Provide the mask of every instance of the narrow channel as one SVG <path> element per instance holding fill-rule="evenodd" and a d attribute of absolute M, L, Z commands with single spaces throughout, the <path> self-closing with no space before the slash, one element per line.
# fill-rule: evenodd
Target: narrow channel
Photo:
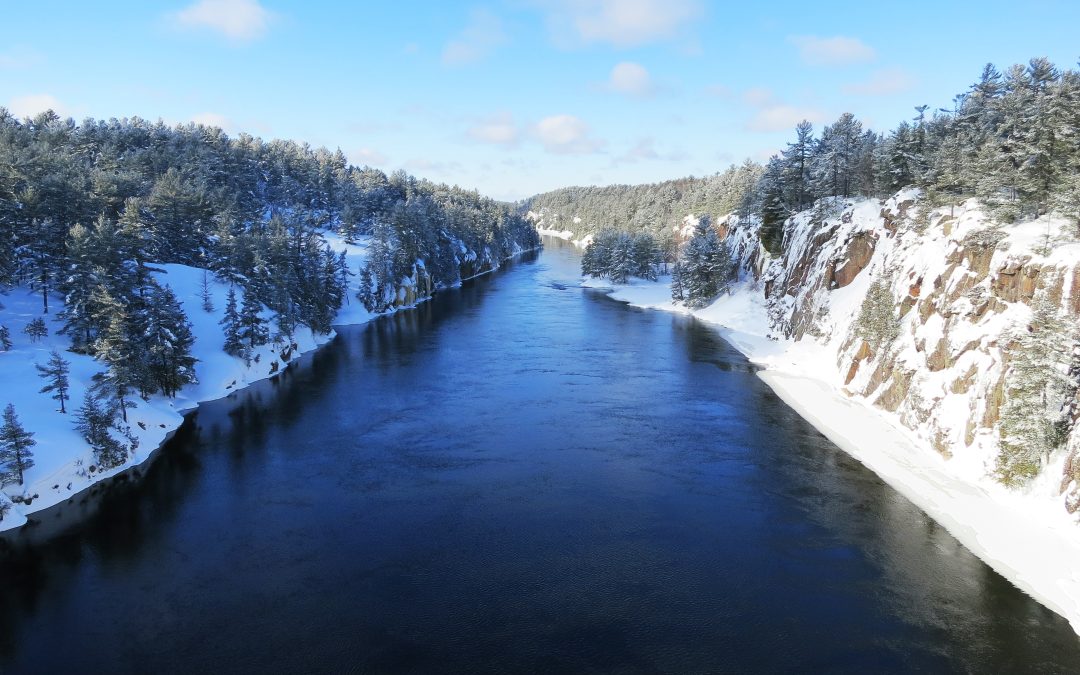
<path fill-rule="evenodd" d="M 16 548 L 0 561 L 9 583 L 0 601 L 0 672 L 541 672 L 1012 671 L 1076 672 L 1080 643 L 1066 622 L 1019 591 L 960 546 L 948 533 L 793 413 L 755 376 L 753 367 L 710 328 L 685 317 L 638 310 L 577 287 L 579 255 L 550 239 L 545 250 L 411 309 L 350 329 L 279 377 L 200 408 L 138 483 L 111 491 L 96 515 L 46 544 Z"/>

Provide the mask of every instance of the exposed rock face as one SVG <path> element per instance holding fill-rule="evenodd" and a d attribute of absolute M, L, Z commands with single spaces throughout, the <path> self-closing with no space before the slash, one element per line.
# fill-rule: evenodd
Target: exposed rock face
<path fill-rule="evenodd" d="M 798 340 L 810 335 L 837 349 L 837 385 L 891 413 L 945 456 L 967 453 L 985 460 L 988 472 L 997 451 L 1000 415 L 1006 395 L 1011 353 L 1018 347 L 1009 336 L 1027 326 L 1033 301 L 1044 296 L 1080 323 L 1080 244 L 1062 235 L 1062 244 L 1048 251 L 1037 249 L 1038 231 L 1055 222 L 1002 227 L 994 225 L 973 201 L 920 218 L 916 192 L 906 191 L 883 203 L 836 203 L 833 214 L 816 223 L 807 211 L 786 222 L 784 254 L 762 272 L 774 333 Z M 899 336 L 879 350 L 858 336 L 852 318 L 873 279 L 887 280 L 896 299 Z M 1080 426 L 1073 426 L 1061 486 L 1067 508 L 1080 512 Z M 1073 415 L 1080 417 L 1080 397 Z"/>
<path fill-rule="evenodd" d="M 846 245 L 843 261 L 833 274 L 833 288 L 841 288 L 848 286 L 869 264 L 873 256 L 877 239 L 876 232 L 860 232 L 853 235 Z"/>

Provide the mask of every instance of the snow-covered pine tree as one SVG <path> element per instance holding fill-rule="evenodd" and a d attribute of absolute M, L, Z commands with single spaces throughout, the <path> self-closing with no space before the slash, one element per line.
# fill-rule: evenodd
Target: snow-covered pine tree
<path fill-rule="evenodd" d="M 374 284 L 370 264 L 365 264 L 360 270 L 358 282 L 359 288 L 357 294 L 358 299 L 368 312 L 372 312 L 376 310 L 375 299 L 373 284 Z"/>
<path fill-rule="evenodd" d="M 712 302 L 719 294 L 727 289 L 732 266 L 731 256 L 726 242 L 721 241 L 708 218 L 703 216 L 699 220 L 693 236 L 684 249 L 681 264 L 681 281 L 685 296 L 687 308 L 701 308 Z"/>
<path fill-rule="evenodd" d="M 46 381 L 46 385 L 41 389 L 40 393 L 54 392 L 52 398 L 60 402 L 60 413 L 66 413 L 65 402 L 68 398 L 70 363 L 63 358 L 55 348 L 51 353 L 49 360 L 45 365 L 35 364 L 35 368 Z"/>
<path fill-rule="evenodd" d="M 801 210 L 807 206 L 810 202 L 811 163 L 815 153 L 815 141 L 813 137 L 813 126 L 809 121 L 803 120 L 796 125 L 796 142 L 789 143 L 787 149 L 782 152 L 782 159 L 780 172 L 789 196 L 787 202 L 791 204 L 796 211 Z M 780 201 L 784 199 L 778 196 Z"/>
<path fill-rule="evenodd" d="M 31 342 L 37 342 L 48 335 L 48 330 L 44 320 L 40 317 L 35 317 L 24 329 L 24 333 L 30 338 Z"/>
<path fill-rule="evenodd" d="M 860 313 L 856 321 L 856 334 L 865 341 L 876 355 L 882 348 L 886 348 L 899 336 L 900 322 L 895 298 L 891 289 L 891 281 L 885 278 L 878 278 L 871 283 L 861 305 Z"/>
<path fill-rule="evenodd" d="M 609 258 L 608 275 L 614 283 L 626 284 L 636 268 L 634 257 L 633 242 L 630 236 L 620 232 L 614 239 Z"/>
<path fill-rule="evenodd" d="M 24 429 L 18 419 L 13 404 L 9 403 L 4 410 L 0 427 L 0 485 L 14 482 L 22 486 L 24 479 L 24 472 L 34 466 L 31 449 L 36 443 L 31 432 Z"/>
<path fill-rule="evenodd" d="M 211 313 L 215 310 L 214 309 L 211 286 L 209 278 L 209 271 L 203 270 L 200 293 L 201 299 L 201 306 L 204 312 Z"/>
<path fill-rule="evenodd" d="M 120 465 L 127 459 L 128 449 L 112 435 L 111 431 L 114 427 L 115 415 L 113 406 L 109 406 L 88 390 L 84 396 L 82 405 L 76 414 L 75 427 L 91 447 L 98 465 L 105 469 Z"/>
<path fill-rule="evenodd" d="M 790 213 L 789 209 L 784 200 L 785 185 L 783 181 L 784 166 L 778 157 L 774 156 L 768 162 L 758 187 L 761 192 L 760 208 L 761 220 L 760 236 L 762 244 L 768 252 L 776 255 L 780 253 L 782 244 L 784 223 Z"/>
<path fill-rule="evenodd" d="M 191 352 L 194 341 L 190 323 L 184 313 L 180 303 L 170 287 L 154 284 L 150 292 L 146 323 L 141 341 L 140 352 L 146 365 L 146 375 L 151 385 L 148 391 L 159 390 L 167 397 L 172 397 L 185 385 L 196 381 L 194 366 L 196 361 Z"/>
<path fill-rule="evenodd" d="M 244 288 L 242 305 L 240 311 L 238 328 L 240 341 L 246 344 L 247 350 L 253 350 L 257 347 L 266 344 L 269 339 L 269 330 L 260 315 L 262 306 L 251 287 Z"/>
<path fill-rule="evenodd" d="M 617 235 L 614 230 L 602 230 L 595 235 L 584 251 L 582 258 L 582 275 L 596 278 L 600 278 L 608 275 L 610 271 L 611 257 Z"/>
<path fill-rule="evenodd" d="M 649 232 L 641 232 L 634 236 L 632 242 L 632 255 L 634 263 L 633 275 L 641 278 L 655 281 L 657 277 L 656 268 L 662 261 L 662 255 L 654 237 Z"/>
<path fill-rule="evenodd" d="M 94 376 L 93 390 L 100 396 L 113 398 L 124 422 L 127 422 L 127 409 L 136 405 L 129 399 L 129 395 L 145 376 L 142 370 L 143 362 L 131 335 L 128 314 L 124 306 L 106 294 L 100 303 L 103 313 L 110 318 L 93 345 L 96 357 L 106 365 L 106 370 Z"/>
<path fill-rule="evenodd" d="M 10 335 L 9 329 L 6 326 L 0 325 L 0 351 L 9 351 L 13 345 Z"/>
<path fill-rule="evenodd" d="M 1008 352 L 1011 358 L 1005 382 L 1005 400 L 1001 407 L 999 452 L 997 457 L 995 474 L 998 480 L 1007 485 L 1017 485 L 1035 476 L 1049 459 L 1051 452 L 1063 444 L 1062 422 L 1071 383 L 1068 376 L 1076 330 L 1061 316 L 1057 306 L 1042 294 L 1033 302 L 1030 324 L 1016 330 Z"/>
<path fill-rule="evenodd" d="M 223 348 L 226 353 L 235 356 L 244 356 L 245 351 L 241 335 L 241 321 L 237 303 L 235 288 L 231 286 L 228 293 L 224 315 L 220 323 L 223 327 L 225 339 Z"/>
<path fill-rule="evenodd" d="M 676 303 L 684 301 L 685 297 L 682 281 L 682 271 L 680 262 L 676 261 L 672 267 L 671 290 L 672 301 Z"/>

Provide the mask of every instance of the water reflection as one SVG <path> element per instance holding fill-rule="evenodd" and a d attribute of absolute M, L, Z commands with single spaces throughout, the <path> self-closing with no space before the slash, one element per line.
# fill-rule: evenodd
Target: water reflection
<path fill-rule="evenodd" d="M 1069 672 L 1080 656 L 1076 638 L 1067 624 L 1007 584 L 919 511 L 786 408 L 756 377 L 751 366 L 709 328 L 687 318 L 637 310 L 574 287 L 577 254 L 553 245 L 544 255 L 363 327 L 343 329 L 332 345 L 303 359 L 283 375 L 198 410 L 137 485 L 120 485 L 102 497 L 97 515 L 45 545 L 10 547 L 0 563 L 0 667 L 11 672 L 61 672 L 76 654 L 81 670 L 127 672 L 350 670 L 377 672 L 517 671 L 738 672 L 814 670 L 872 672 L 896 670 Z"/>

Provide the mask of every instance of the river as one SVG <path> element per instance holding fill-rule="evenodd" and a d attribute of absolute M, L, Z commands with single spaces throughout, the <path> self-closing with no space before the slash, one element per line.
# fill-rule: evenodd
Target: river
<path fill-rule="evenodd" d="M 872 671 L 1076 672 L 1080 642 L 1065 621 L 1026 596 L 974 557 L 933 521 L 793 413 L 755 376 L 753 367 L 709 327 L 686 317 L 638 310 L 577 286 L 578 254 L 555 239 L 546 249 L 412 309 L 352 328 L 278 377 L 199 408 L 138 482 L 111 490 L 97 514 L 45 544 L 17 547 L 0 561 L 5 582 L 0 605 L 1 672 L 672 672 Z"/>

